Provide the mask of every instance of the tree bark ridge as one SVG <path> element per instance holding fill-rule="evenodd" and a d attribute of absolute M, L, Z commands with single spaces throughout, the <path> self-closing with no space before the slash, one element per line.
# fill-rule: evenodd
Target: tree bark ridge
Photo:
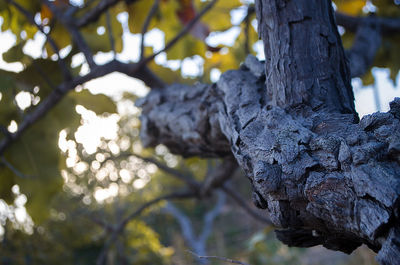
<path fill-rule="evenodd" d="M 271 99 L 273 104 L 285 108 L 305 103 L 309 104 L 315 109 L 321 107 L 345 113 L 355 113 L 354 104 L 354 98 L 350 83 L 349 73 L 340 37 L 336 26 L 332 6 L 330 0 L 304 0 L 294 1 L 272 0 L 256 0 L 256 10 L 259 28 L 258 32 L 264 43 L 264 50 L 266 61 L 266 80 L 267 92 Z"/>

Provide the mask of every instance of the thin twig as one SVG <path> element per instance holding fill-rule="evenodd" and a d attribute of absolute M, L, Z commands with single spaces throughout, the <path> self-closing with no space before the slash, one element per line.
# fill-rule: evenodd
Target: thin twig
<path fill-rule="evenodd" d="M 222 185 L 233 176 L 238 166 L 236 162 L 233 158 L 229 157 L 230 158 L 225 158 L 223 162 L 217 166 L 212 170 L 208 173 L 204 181 L 203 181 L 200 194 L 203 196 L 207 195 L 210 191 L 221 186 Z"/>
<path fill-rule="evenodd" d="M 144 22 L 141 34 L 140 53 L 140 59 L 141 61 L 144 57 L 145 52 L 144 49 L 144 42 L 145 34 L 147 33 L 150 22 L 153 17 L 158 9 L 160 0 L 154 0 L 154 2 Z"/>
<path fill-rule="evenodd" d="M 94 60 L 92 52 L 83 37 L 79 30 L 76 26 L 74 22 L 73 17 L 67 16 L 60 10 L 51 2 L 48 0 L 43 0 L 44 4 L 48 7 L 58 20 L 63 24 L 70 34 L 74 42 L 82 53 L 83 53 L 86 60 L 90 68 L 95 68 L 96 64 Z"/>
<path fill-rule="evenodd" d="M 271 221 L 267 218 L 259 214 L 247 204 L 247 203 L 238 193 L 233 190 L 227 185 L 223 185 L 222 187 L 221 185 L 221 189 L 229 196 L 241 207 L 251 216 L 260 221 L 266 224 L 271 225 L 272 225 Z"/>
<path fill-rule="evenodd" d="M 60 55 L 60 51 L 57 45 L 50 35 L 45 32 L 43 26 L 37 23 L 36 22 L 33 15 L 27 10 L 22 6 L 13 0 L 6 0 L 9 4 L 13 5 L 19 12 L 23 14 L 30 23 L 37 27 L 40 32 L 46 36 L 47 41 L 50 45 L 57 56 L 58 58 L 57 62 L 58 62 L 60 68 L 63 75 L 66 80 L 71 80 L 72 76 L 65 61 L 64 60 Z"/>
<path fill-rule="evenodd" d="M 44 70 L 34 61 L 32 63 L 35 69 L 38 73 L 48 85 L 51 89 L 55 90 L 56 89 L 56 85 L 50 80 L 49 76 L 45 74 Z"/>
<path fill-rule="evenodd" d="M 171 175 L 184 182 L 194 191 L 198 192 L 201 186 L 197 181 L 182 173 L 182 172 L 169 167 L 161 162 L 153 158 L 148 157 L 144 157 L 134 153 L 131 153 L 131 155 L 136 157 L 146 162 L 151 163 L 155 165 L 163 171 Z"/>
<path fill-rule="evenodd" d="M 76 25 L 79 28 L 85 26 L 90 23 L 97 21 L 100 16 L 108 9 L 116 4 L 122 0 L 103 0 L 98 4 L 92 9 L 91 9 L 87 12 L 81 18 L 77 20 Z"/>
<path fill-rule="evenodd" d="M 98 218 L 94 216 L 88 216 L 88 217 L 91 221 L 105 229 L 108 232 L 112 232 L 116 229 L 113 226 Z"/>
<path fill-rule="evenodd" d="M 2 133 L 5 137 L 6 138 L 11 138 L 11 134 L 6 127 L 0 124 L 0 133 Z"/>
<path fill-rule="evenodd" d="M 2 164 L 8 168 L 10 170 L 17 176 L 21 178 L 29 178 L 29 176 L 27 176 L 14 167 L 14 166 L 3 157 L 1 157 L 0 160 L 0 164 Z"/>
<path fill-rule="evenodd" d="M 237 264 L 246 265 L 250 265 L 250 264 L 243 262 L 235 260 L 233 260 L 228 258 L 216 256 L 202 256 L 198 255 L 195 253 L 189 250 L 185 250 L 189 253 L 195 256 L 200 259 L 216 259 L 230 263 Z"/>
<path fill-rule="evenodd" d="M 112 52 L 113 50 L 114 56 L 114 60 L 116 56 L 116 53 L 115 42 L 112 29 L 110 13 L 108 9 L 106 12 L 106 22 L 108 34 L 109 39 L 111 47 Z"/>
<path fill-rule="evenodd" d="M 209 3 L 187 24 L 185 26 L 175 37 L 166 44 L 164 48 L 157 52 L 156 52 L 149 56 L 144 58 L 137 64 L 137 67 L 141 67 L 145 65 L 149 62 L 153 60 L 156 56 L 162 53 L 167 51 L 175 45 L 181 38 L 185 36 L 200 19 L 213 7 L 218 0 L 214 0 Z"/>

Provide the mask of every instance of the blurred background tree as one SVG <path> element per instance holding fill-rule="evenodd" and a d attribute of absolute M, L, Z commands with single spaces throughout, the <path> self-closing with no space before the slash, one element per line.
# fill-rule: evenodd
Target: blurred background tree
<path fill-rule="evenodd" d="M 162 144 L 153 149 L 143 149 L 139 139 L 140 111 L 134 104 L 138 96 L 142 96 L 151 88 L 155 89 L 172 83 L 216 82 L 223 71 L 237 68 L 249 53 L 263 60 L 263 47 L 258 37 L 253 0 L 247 0 L 123 0 L 43 0 L 0 0 L 0 19 L 1 23 L 0 48 L 3 52 L 0 76 L 0 264 L 222 264 L 219 260 L 198 258 L 187 249 L 199 255 L 214 255 L 245 261 L 251 264 L 365 264 L 374 264 L 373 253 L 363 247 L 350 256 L 320 248 L 304 249 L 289 248 L 275 240 L 268 218 L 251 205 L 250 185 L 235 167 L 217 159 L 183 158 L 172 154 Z M 398 1 L 335 0 L 344 46 L 350 49 L 355 41 L 357 32 L 355 24 L 366 18 L 378 18 L 372 22 L 381 27 L 380 42 L 367 69 L 353 80 L 360 114 L 370 111 L 387 109 L 388 99 L 399 92 L 397 88 L 400 65 L 400 42 L 395 32 L 400 30 Z M 225 163 L 230 179 L 223 183 L 207 183 L 213 174 L 220 174 L 217 167 Z M 366 110 L 364 98 L 371 95 L 375 97 L 374 106 Z M 233 192 L 230 186 L 241 187 Z M 370 69 L 371 64 L 382 69 Z"/>

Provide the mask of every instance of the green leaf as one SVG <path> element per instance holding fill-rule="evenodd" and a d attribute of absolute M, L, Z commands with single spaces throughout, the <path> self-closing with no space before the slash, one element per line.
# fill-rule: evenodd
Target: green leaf
<path fill-rule="evenodd" d="M 129 16 L 128 25 L 129 23 L 129 30 L 133 33 L 141 33 L 143 25 L 154 1 L 147 0 L 145 1 L 135 1 L 127 7 L 128 12 Z M 149 31 L 154 25 L 154 24 L 150 24 L 149 27 Z"/>
<path fill-rule="evenodd" d="M 10 72 L 4 70 L 0 70 L 0 91 L 1 95 L 0 106 L 0 125 L 7 126 L 11 120 L 18 120 L 19 116 L 18 109 L 14 101 L 15 95 L 17 91 L 16 78 L 16 73 Z"/>
<path fill-rule="evenodd" d="M 22 49 L 25 43 L 26 42 L 21 42 L 10 48 L 7 52 L 3 53 L 2 58 L 3 56 L 3 60 L 9 63 L 21 61 L 24 56 L 23 50 Z"/>
<path fill-rule="evenodd" d="M 92 94 L 87 90 L 86 89 L 79 92 L 72 92 L 68 95 L 73 99 L 74 99 L 75 103 L 83 106 L 88 109 L 93 111 L 97 114 L 110 113 L 116 113 L 117 109 L 115 104 L 113 100 L 111 100 L 108 96 L 101 94 L 95 94 L 97 95 Z"/>
<path fill-rule="evenodd" d="M 195 38 L 192 36 L 188 34 L 180 39 L 172 48 L 167 51 L 167 58 L 170 60 L 185 59 L 183 58 L 190 57 L 196 55 L 204 56 L 206 51 L 206 46 L 204 42 Z"/>
<path fill-rule="evenodd" d="M 211 31 L 224 31 L 232 27 L 231 20 L 230 11 L 235 8 L 237 8 L 243 5 L 239 0 L 218 0 L 212 9 L 207 12 L 201 20 L 210 27 Z M 197 9 L 200 10 L 208 3 L 200 0 L 195 0 L 196 4 L 199 8 Z"/>

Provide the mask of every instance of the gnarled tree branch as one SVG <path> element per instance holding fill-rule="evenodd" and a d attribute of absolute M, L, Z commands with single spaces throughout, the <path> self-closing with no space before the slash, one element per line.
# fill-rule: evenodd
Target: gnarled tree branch
<path fill-rule="evenodd" d="M 322 17 L 317 13 L 323 11 L 332 14 L 329 1 L 312 2 L 316 8 L 311 10 L 308 1 L 287 1 L 285 6 L 273 9 L 274 3 L 267 1 L 258 1 L 259 21 L 265 45 L 269 50 L 279 40 L 280 44 L 274 52 L 266 51 L 266 77 L 263 73 L 263 65 L 253 58 L 248 58 L 240 70 L 223 73 L 217 84 L 188 86 L 178 85 L 169 87 L 163 91 L 153 91 L 138 104 L 143 108 L 141 136 L 146 145 L 165 144 L 174 152 L 184 155 L 224 156 L 231 151 L 253 184 L 257 205 L 262 208 L 268 208 L 272 222 L 283 229 L 277 232 L 278 238 L 289 245 L 306 246 L 322 244 L 328 248 L 349 253 L 362 243 L 379 252 L 378 259 L 382 264 L 388 264 L 399 255 L 399 244 L 393 239 L 399 236 L 399 223 L 400 167 L 399 163 L 400 149 L 400 98 L 392 102 L 390 113 L 378 113 L 364 117 L 357 125 L 345 58 L 332 16 Z M 310 53 L 298 58 L 298 52 L 316 39 L 318 39 L 320 47 L 318 56 Z M 301 36 L 314 26 L 313 35 Z M 287 66 L 298 66 L 289 72 Z M 314 58 L 326 58 L 317 62 Z M 276 15 L 280 12 L 290 12 L 286 14 Z M 328 57 L 323 56 L 327 50 Z M 283 18 L 289 21 L 278 21 Z M 276 30 L 279 24 L 282 29 Z"/>
<path fill-rule="evenodd" d="M 275 225 L 287 229 L 278 233 L 280 239 L 289 245 L 306 246 L 321 244 L 332 249 L 350 252 L 363 242 L 376 251 L 389 244 L 391 235 L 396 235 L 398 220 L 398 206 L 400 190 L 400 168 L 399 164 L 400 148 L 400 99 L 394 102 L 390 113 L 379 113 L 365 117 L 356 125 L 352 114 L 331 113 L 324 111 L 314 111 L 308 107 L 300 107 L 286 111 L 279 107 L 275 107 L 267 100 L 263 101 L 265 91 L 262 80 L 266 77 L 256 77 L 258 66 L 244 64 L 242 70 L 226 72 L 217 84 L 212 86 L 198 85 L 194 87 L 172 86 L 163 91 L 154 91 L 143 101 L 142 136 L 147 144 L 163 143 L 172 150 L 187 156 L 194 155 L 222 156 L 229 151 L 229 145 L 238 162 L 252 182 L 257 206 L 268 209 L 271 219 Z M 165 126 L 170 121 L 174 126 Z M 398 255 L 391 252 L 390 257 Z M 380 254 L 380 260 L 386 259 Z"/>

